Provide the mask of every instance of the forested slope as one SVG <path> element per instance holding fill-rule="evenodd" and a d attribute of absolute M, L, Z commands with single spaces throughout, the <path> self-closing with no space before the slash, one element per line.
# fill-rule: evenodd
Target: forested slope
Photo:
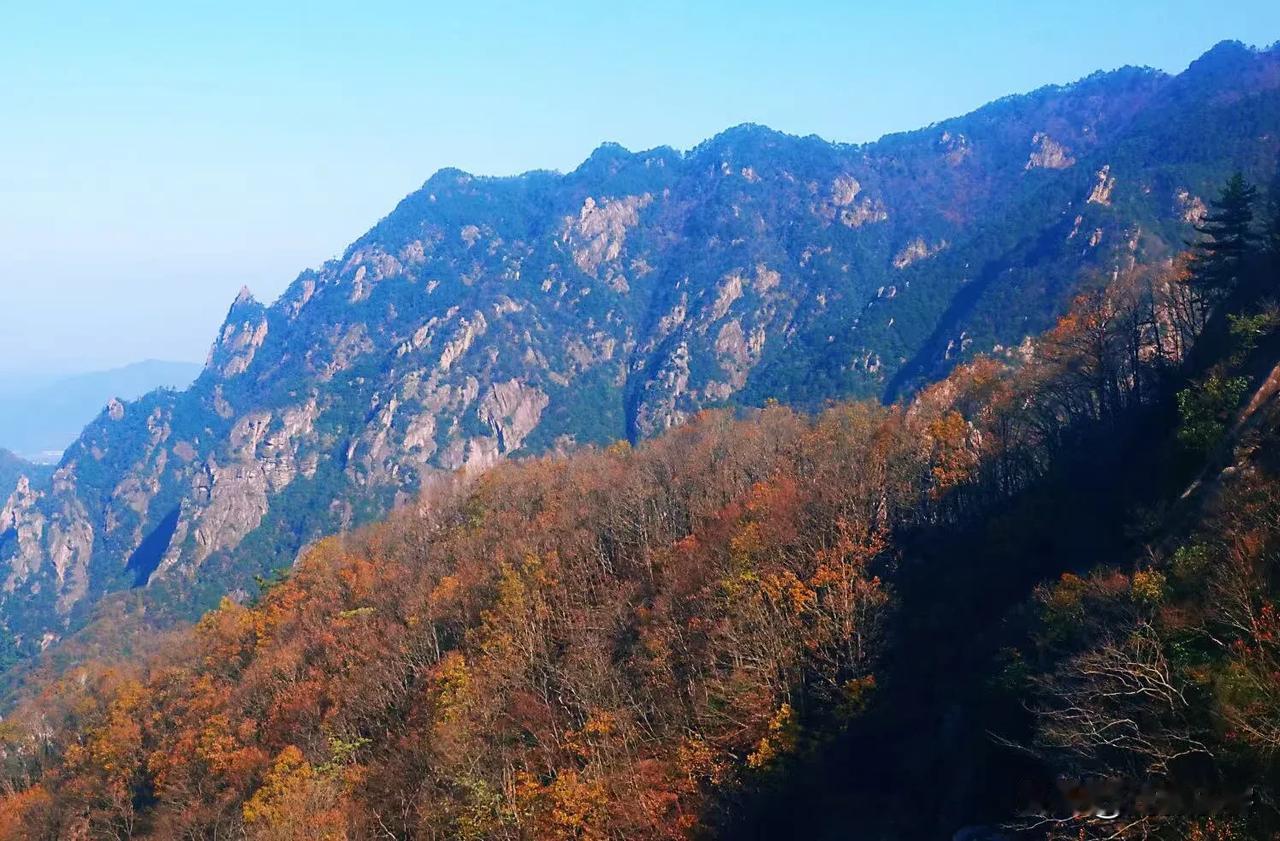
<path fill-rule="evenodd" d="M 775 404 L 749 413 L 705 412 L 653 441 L 496 466 L 479 477 L 459 474 L 379 525 L 315 545 L 292 573 L 245 606 L 227 601 L 191 631 L 169 635 L 145 658 L 100 657 L 32 681 L 31 696 L 5 721 L 0 832 L 10 837 L 493 838 L 938 838 L 979 822 L 998 832 L 1062 838 L 1267 838 L 1279 828 L 1274 802 L 1280 709 L 1279 561 L 1280 312 L 1275 308 L 1280 225 L 1275 190 L 1265 214 L 1252 187 L 1233 179 L 1201 225 L 1202 244 L 1168 268 L 1135 267 L 1087 294 L 1019 360 L 978 358 L 905 405 L 837 404 L 810 418 Z M 1113 776 L 1149 797 L 1108 802 L 1096 781 Z M 1088 781 L 1095 803 L 1054 783 L 1064 775 Z"/>

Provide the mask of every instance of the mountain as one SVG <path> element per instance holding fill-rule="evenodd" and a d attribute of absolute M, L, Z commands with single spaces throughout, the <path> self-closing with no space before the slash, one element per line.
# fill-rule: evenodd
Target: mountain
<path fill-rule="evenodd" d="M 0 486 L 7 494 L 17 487 L 18 481 L 24 476 L 36 484 L 40 484 L 52 474 L 52 467 L 33 464 L 7 450 L 0 448 Z"/>
<path fill-rule="evenodd" d="M 1280 190 L 1261 201 L 1235 177 L 1219 195 L 1192 262 L 1136 267 L 1085 293 L 1017 359 L 980 355 L 900 405 L 839 401 L 810 416 L 784 406 L 704 412 L 650 440 L 496 465 L 479 476 L 459 470 L 378 524 L 316 542 L 282 580 L 270 582 L 249 605 L 227 600 L 188 629 L 141 636 L 131 616 L 108 615 L 57 647 L 67 667 L 38 670 L 0 729 L 0 839 L 130 838 L 365 839 L 823 839 L 1117 841 L 1276 839 L 1280 827 L 1280 350 Z"/>
<path fill-rule="evenodd" d="M 110 399 L 133 400 L 157 388 L 186 388 L 200 372 L 200 366 L 192 363 L 148 360 L 112 370 L 57 377 L 28 377 L 8 383 L 0 381 L 0 445 L 31 459 L 55 462 Z"/>
<path fill-rule="evenodd" d="M 18 489 L 0 511 L 17 536 L 0 548 L 6 571 L 0 607 L 14 657 L 81 625 L 109 593 L 140 588 L 153 610 L 191 617 L 227 595 L 243 600 L 258 576 L 291 564 L 305 544 L 367 522 L 442 482 L 455 470 L 478 471 L 508 457 L 653 436 L 709 407 L 762 405 L 774 399 L 807 411 L 841 396 L 906 396 L 979 351 L 1019 358 L 1026 339 L 1051 325 L 1077 294 L 1136 264 L 1161 264 L 1183 246 L 1211 193 L 1236 168 L 1257 180 L 1271 177 L 1280 148 L 1280 53 L 1226 42 L 1176 76 L 1131 67 L 996 102 L 963 117 L 856 147 L 739 125 L 686 152 L 602 146 L 574 171 L 491 178 L 440 170 L 334 261 L 301 274 L 275 303 L 265 306 L 244 290 L 233 303 L 200 376 L 186 392 L 155 392 L 131 402 L 111 401 L 64 455 L 47 489 Z"/>

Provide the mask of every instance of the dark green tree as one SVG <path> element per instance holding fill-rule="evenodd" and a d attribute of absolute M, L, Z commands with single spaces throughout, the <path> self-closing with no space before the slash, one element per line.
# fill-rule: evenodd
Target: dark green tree
<path fill-rule="evenodd" d="M 1212 210 L 1195 229 L 1203 238 L 1192 245 L 1194 254 L 1192 282 L 1204 298 L 1211 300 L 1221 299 L 1235 288 L 1244 272 L 1247 260 L 1257 244 L 1258 236 L 1253 230 L 1254 208 L 1257 198 L 1257 189 L 1246 181 L 1241 173 L 1237 172 L 1225 184 L 1218 199 L 1211 202 Z"/>
<path fill-rule="evenodd" d="M 1261 234 L 1261 246 L 1266 258 L 1264 271 L 1267 275 L 1265 282 L 1273 288 L 1280 286 L 1280 166 L 1279 164 L 1268 190 L 1263 220 L 1263 226 Z"/>

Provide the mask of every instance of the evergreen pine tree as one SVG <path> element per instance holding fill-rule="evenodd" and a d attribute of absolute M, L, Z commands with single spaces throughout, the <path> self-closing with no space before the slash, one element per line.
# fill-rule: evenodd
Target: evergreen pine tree
<path fill-rule="evenodd" d="M 1246 181 L 1238 171 L 1225 184 L 1218 199 L 1211 202 L 1212 210 L 1195 230 L 1204 238 L 1193 244 L 1194 254 L 1192 282 L 1206 299 L 1219 299 L 1229 293 L 1236 287 L 1243 272 L 1246 259 L 1259 239 L 1252 228 L 1257 189 Z"/>
<path fill-rule="evenodd" d="M 1280 287 L 1280 164 L 1268 190 L 1261 240 L 1261 246 L 1265 256 L 1265 271 L 1267 275 L 1265 282 L 1272 287 Z"/>

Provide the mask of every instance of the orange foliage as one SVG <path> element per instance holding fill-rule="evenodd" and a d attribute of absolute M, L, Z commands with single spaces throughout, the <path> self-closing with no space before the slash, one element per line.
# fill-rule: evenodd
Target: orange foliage
<path fill-rule="evenodd" d="M 933 469 L 903 428 L 902 412 L 858 405 L 833 408 L 812 422 L 773 405 L 746 422 L 714 411 L 650 444 L 500 466 L 370 530 L 317 544 L 289 577 L 250 607 L 228 601 L 136 675 L 103 670 L 95 681 L 59 683 L 60 744 L 16 793 L 0 800 L 0 825 L 51 838 L 81 828 L 158 838 L 240 834 L 262 838 L 432 837 L 679 838 L 695 833 L 718 791 L 787 753 L 805 722 L 795 704 L 802 694 L 845 702 L 868 685 L 887 593 L 869 567 L 888 550 L 887 531 L 917 503 Z M 34 707 L 17 718 L 38 725 Z"/>

